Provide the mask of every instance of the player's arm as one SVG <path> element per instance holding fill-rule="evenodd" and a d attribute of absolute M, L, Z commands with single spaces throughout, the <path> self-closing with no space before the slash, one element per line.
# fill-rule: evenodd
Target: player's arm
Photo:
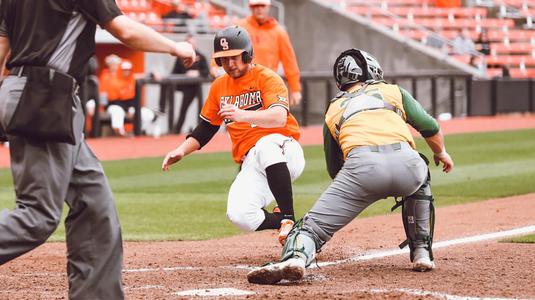
<path fill-rule="evenodd" d="M 178 147 L 167 154 L 162 164 L 162 170 L 167 171 L 171 165 L 179 161 L 184 157 L 193 152 L 200 149 L 210 141 L 217 132 L 220 126 L 210 124 L 210 123 L 202 119 L 200 122 L 191 134 L 189 134 L 184 142 Z"/>
<path fill-rule="evenodd" d="M 282 106 L 272 106 L 264 110 L 251 111 L 247 110 L 243 110 L 233 105 L 225 104 L 218 113 L 220 117 L 224 119 L 228 119 L 235 122 L 244 122 L 266 128 L 273 128 L 284 127 L 286 124 L 288 112 L 287 109 Z"/>
<path fill-rule="evenodd" d="M 419 102 L 414 99 L 410 93 L 400 87 L 400 89 L 402 96 L 402 100 L 408 123 L 420 133 L 434 154 L 434 161 L 437 166 L 441 161 L 443 164 L 443 172 L 449 172 L 453 168 L 454 164 L 450 156 L 446 151 L 443 135 L 440 129 L 438 122 L 423 109 Z"/>
<path fill-rule="evenodd" d="M 0 35 L 0 77 L 2 76 L 4 71 L 6 59 L 10 50 L 10 45 L 9 40 L 6 35 L 5 37 Z"/>
<path fill-rule="evenodd" d="M 344 162 L 343 158 L 343 154 L 340 147 L 333 137 L 326 123 L 323 127 L 324 149 L 325 159 L 328 173 L 333 180 L 337 174 L 342 167 Z"/>
<path fill-rule="evenodd" d="M 1 78 L 4 72 L 5 64 L 8 54 L 10 50 L 10 44 L 7 31 L 6 24 L 4 21 L 3 12 L 0 11 L 0 78 Z"/>

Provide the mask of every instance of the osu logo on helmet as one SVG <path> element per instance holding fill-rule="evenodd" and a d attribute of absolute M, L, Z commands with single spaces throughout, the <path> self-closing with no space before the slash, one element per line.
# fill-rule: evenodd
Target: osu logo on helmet
<path fill-rule="evenodd" d="M 229 45 L 226 38 L 221 38 L 220 40 L 220 44 L 222 48 L 222 50 L 226 51 L 227 50 L 229 49 Z"/>

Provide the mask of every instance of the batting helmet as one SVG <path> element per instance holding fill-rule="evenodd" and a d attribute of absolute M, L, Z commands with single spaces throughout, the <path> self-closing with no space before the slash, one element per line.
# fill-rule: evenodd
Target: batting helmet
<path fill-rule="evenodd" d="M 368 80 L 383 80 L 383 72 L 381 67 L 376 59 L 368 53 L 362 50 L 352 48 L 343 52 L 337 58 L 333 67 L 333 74 L 339 89 L 344 90 L 348 88 L 352 84 L 359 82 L 364 82 Z"/>
<path fill-rule="evenodd" d="M 221 66 L 221 57 L 227 57 L 242 54 L 242 59 L 244 63 L 250 63 L 253 58 L 253 48 L 251 40 L 246 30 L 239 26 L 229 26 L 216 33 L 214 40 L 214 54 L 213 56 L 218 66 Z"/>

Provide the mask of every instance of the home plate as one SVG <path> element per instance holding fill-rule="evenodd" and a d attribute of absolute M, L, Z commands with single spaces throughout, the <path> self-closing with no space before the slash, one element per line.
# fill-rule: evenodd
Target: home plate
<path fill-rule="evenodd" d="M 255 294 L 255 292 L 236 289 L 234 288 L 218 288 L 214 289 L 204 289 L 190 290 L 178 292 L 174 293 L 174 295 L 181 296 L 207 296 L 211 297 L 216 296 L 240 296 L 251 295 Z"/>

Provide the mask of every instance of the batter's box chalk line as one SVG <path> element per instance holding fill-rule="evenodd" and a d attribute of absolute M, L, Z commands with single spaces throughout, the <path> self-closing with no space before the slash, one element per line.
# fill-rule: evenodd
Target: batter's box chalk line
<path fill-rule="evenodd" d="M 214 288 L 212 289 L 203 289 L 189 290 L 173 293 L 173 295 L 180 296 L 188 296 L 209 297 L 235 296 L 245 296 L 257 294 L 255 292 L 237 289 L 235 288 Z"/>

